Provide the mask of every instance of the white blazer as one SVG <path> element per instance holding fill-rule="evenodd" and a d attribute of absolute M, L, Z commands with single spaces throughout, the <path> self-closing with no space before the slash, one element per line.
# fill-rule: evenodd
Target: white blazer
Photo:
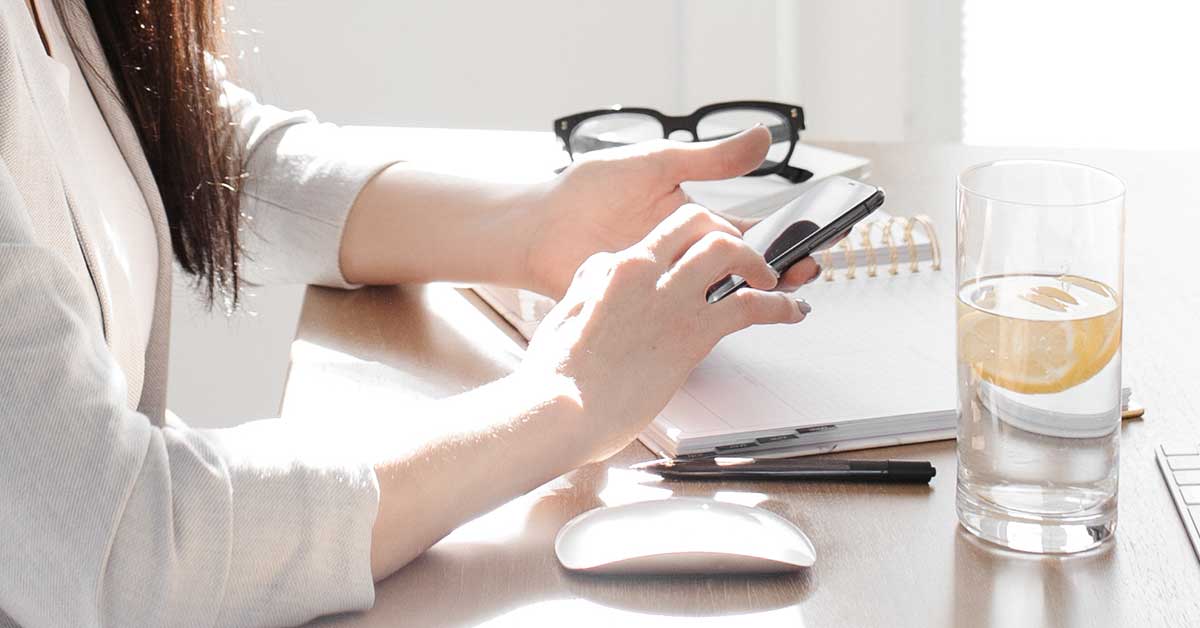
<path fill-rule="evenodd" d="M 90 157 L 79 153 L 63 97 L 46 65 L 45 51 L 23 0 L 0 0 L 0 626 L 247 626 L 297 624 L 317 615 L 370 607 L 375 594 L 369 567 L 370 536 L 378 501 L 378 485 L 371 465 L 333 456 L 321 442 L 280 421 L 253 422 L 231 429 L 197 430 L 165 420 L 165 406 L 172 267 L 171 243 L 161 200 L 135 131 L 118 101 L 102 82 L 111 78 L 82 0 L 68 0 L 63 21 L 80 45 L 80 65 L 101 70 L 89 85 L 151 212 L 159 249 L 156 303 L 148 347 L 130 346 L 119 331 L 128 321 L 114 320 L 109 292 L 94 253 L 103 233 L 90 233 L 75 216 L 90 209 L 91 191 L 82 172 Z M 363 185 L 390 162 L 381 152 L 354 145 L 337 126 L 318 124 L 308 112 L 290 113 L 257 103 L 250 94 L 225 82 L 225 101 L 238 125 L 251 177 L 241 199 L 247 221 L 244 275 L 251 282 L 298 282 L 345 286 L 338 267 L 338 248 L 346 214 Z M 127 399 L 126 373 L 141 380 L 136 404 Z"/>

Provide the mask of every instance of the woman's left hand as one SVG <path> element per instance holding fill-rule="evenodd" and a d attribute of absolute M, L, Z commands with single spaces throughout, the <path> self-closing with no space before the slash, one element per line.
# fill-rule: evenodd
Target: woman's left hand
<path fill-rule="evenodd" d="M 595 152 L 574 163 L 560 176 L 546 184 L 539 194 L 528 258 L 529 272 L 538 291 L 556 298 L 561 297 L 581 263 L 592 254 L 622 250 L 639 241 L 665 218 L 689 200 L 679 183 L 690 180 L 716 180 L 741 176 L 757 168 L 766 156 L 771 141 L 767 129 L 755 128 L 723 140 L 691 143 L 662 140 Z M 780 278 L 778 290 L 794 289 L 815 276 L 815 264 L 797 264 Z M 730 219 L 734 226 L 743 231 L 754 221 Z"/>

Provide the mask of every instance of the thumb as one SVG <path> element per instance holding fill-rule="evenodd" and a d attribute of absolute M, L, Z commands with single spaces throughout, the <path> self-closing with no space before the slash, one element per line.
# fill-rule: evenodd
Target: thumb
<path fill-rule="evenodd" d="M 718 140 L 677 144 L 660 152 L 658 157 L 664 161 L 665 169 L 676 183 L 689 180 L 716 180 L 737 177 L 751 172 L 763 163 L 771 143 L 771 133 L 764 127 L 758 125 L 730 137 Z"/>

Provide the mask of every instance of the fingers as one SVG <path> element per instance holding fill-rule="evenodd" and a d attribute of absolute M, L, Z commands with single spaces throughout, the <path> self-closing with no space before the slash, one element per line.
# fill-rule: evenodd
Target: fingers
<path fill-rule="evenodd" d="M 723 336 L 754 325 L 765 324 L 787 324 L 801 322 L 812 309 L 809 305 L 784 293 L 763 291 L 752 289 L 743 289 L 710 306 L 712 318 L 717 331 Z"/>
<path fill-rule="evenodd" d="M 821 268 L 817 262 L 811 257 L 807 257 L 796 263 L 781 275 L 775 290 L 785 292 L 791 292 L 816 279 L 821 274 Z"/>
<path fill-rule="evenodd" d="M 687 250 L 665 278 L 666 282 L 679 286 L 682 290 L 695 293 L 701 298 L 710 286 L 731 274 L 743 277 L 750 286 L 762 290 L 769 290 L 775 287 L 778 277 L 760 254 L 738 236 L 715 230 L 705 235 Z"/>
<path fill-rule="evenodd" d="M 745 234 L 746 231 L 762 220 L 762 218 L 746 218 L 722 212 L 714 212 L 713 213 L 735 227 L 740 234 Z M 690 204 L 695 202 L 687 192 L 682 189 L 682 187 L 677 186 L 673 192 L 667 197 L 669 205 L 677 208 L 686 204 Z"/>
<path fill-rule="evenodd" d="M 740 232 L 721 217 L 696 204 L 688 204 L 682 206 L 665 219 L 648 234 L 642 242 L 665 268 L 673 266 L 698 240 L 713 232 L 725 233 L 735 237 L 740 236 Z"/>
<path fill-rule="evenodd" d="M 729 222 L 743 234 L 756 224 L 762 219 L 744 218 L 723 214 L 718 214 Z"/>
<path fill-rule="evenodd" d="M 717 180 L 741 176 L 758 168 L 765 159 L 771 143 L 771 133 L 764 127 L 755 127 L 728 138 L 712 141 L 674 144 L 653 154 L 653 158 L 658 159 L 673 183 L 691 180 Z"/>

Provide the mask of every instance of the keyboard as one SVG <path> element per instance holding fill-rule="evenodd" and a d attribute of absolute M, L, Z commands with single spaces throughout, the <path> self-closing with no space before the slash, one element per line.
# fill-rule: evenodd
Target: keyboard
<path fill-rule="evenodd" d="M 1200 445 L 1160 445 L 1155 452 L 1162 472 L 1194 549 L 1200 559 Z"/>

